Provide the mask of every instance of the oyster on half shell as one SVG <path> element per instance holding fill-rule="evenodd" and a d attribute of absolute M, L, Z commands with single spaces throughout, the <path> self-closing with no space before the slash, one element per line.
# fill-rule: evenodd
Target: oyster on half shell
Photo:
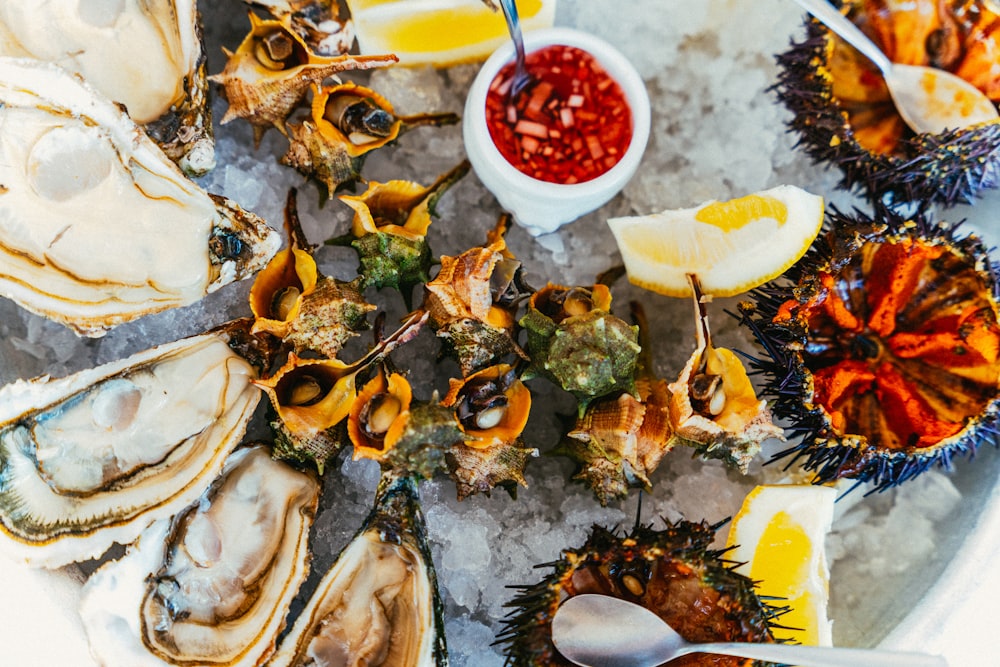
<path fill-rule="evenodd" d="M 0 548 L 31 565 L 55 567 L 101 555 L 115 542 L 127 544 L 156 519 L 169 516 L 190 502 L 216 477 L 227 456 L 239 443 L 261 395 L 251 381 L 256 374 L 253 368 L 230 348 L 228 335 L 220 331 L 192 337 L 141 352 L 125 359 L 59 379 L 40 378 L 15 382 L 0 389 Z"/>
<path fill-rule="evenodd" d="M 291 602 L 309 570 L 308 536 L 318 504 L 320 485 L 317 477 L 272 459 L 268 447 L 254 445 L 231 454 L 220 477 L 194 502 L 170 520 L 155 522 L 120 560 L 107 563 L 95 573 L 84 587 L 80 610 L 92 652 L 101 664 L 139 667 L 171 665 L 254 666 L 264 663 L 272 652 Z"/>
<path fill-rule="evenodd" d="M 280 246 L 280 236 L 262 220 L 226 198 L 210 195 L 188 179 L 119 107 L 58 66 L 28 59 L 0 58 L 0 293 L 29 310 L 65 324 L 85 335 L 99 336 L 108 328 L 147 314 L 192 303 L 225 284 L 243 278 L 263 267 Z"/>
<path fill-rule="evenodd" d="M 208 103 L 205 56 L 195 0 L 35 0 L 31 2 L 0 2 L 0 55 L 33 58 L 54 63 L 81 76 L 108 98 L 125 105 L 131 118 L 147 130 L 171 158 L 191 175 L 200 175 L 210 170 L 215 162 L 210 109 Z"/>
<path fill-rule="evenodd" d="M 383 476 L 374 507 L 361 530 L 342 552 L 322 580 L 270 662 L 268 667 L 329 667 L 342 665 L 356 667 L 444 667 L 448 664 L 441 606 L 436 579 L 414 479 L 389 473 Z"/>

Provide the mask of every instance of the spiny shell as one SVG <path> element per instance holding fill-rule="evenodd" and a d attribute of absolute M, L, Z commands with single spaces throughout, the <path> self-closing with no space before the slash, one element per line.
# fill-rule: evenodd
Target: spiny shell
<path fill-rule="evenodd" d="M 449 473 L 456 483 L 460 500 L 476 493 L 489 494 L 494 487 L 501 486 L 514 495 L 518 485 L 528 486 L 523 473 L 528 460 L 538 454 L 537 449 L 525 447 L 521 436 L 529 418 L 531 403 L 531 393 L 517 375 L 516 369 L 508 364 L 499 364 L 478 371 L 462 379 L 449 379 L 450 388 L 441 405 L 454 409 L 465 437 L 448 454 Z"/>
<path fill-rule="evenodd" d="M 512 608 L 497 639 L 505 648 L 507 663 L 513 667 L 568 667 L 572 664 L 560 655 L 551 639 L 551 623 L 557 608 L 568 597 L 586 593 L 608 595 L 640 604 L 661 617 L 690 642 L 728 641 L 773 642 L 769 627 L 779 611 L 763 603 L 756 595 L 753 582 L 732 569 L 734 564 L 723 559 L 723 552 L 710 549 L 717 526 L 679 521 L 659 531 L 638 524 L 628 535 L 620 535 L 596 525 L 581 548 L 565 548 L 559 559 L 544 566 L 550 570 L 543 580 L 534 584 L 516 587 L 521 591 L 507 606 Z M 691 667 L 733 666 L 750 664 L 746 659 L 704 654 L 681 657 L 675 664 Z"/>
<path fill-rule="evenodd" d="M 416 126 L 455 124 L 459 117 L 451 113 L 398 116 L 389 101 L 372 89 L 350 82 L 321 87 L 318 83 L 314 88 L 310 119 L 287 126 L 291 146 L 280 162 L 297 169 L 306 176 L 316 178 L 325 188 L 328 197 L 343 186 L 360 180 L 365 156 L 370 152 L 396 140 L 401 134 Z M 362 118 L 375 118 L 372 124 L 360 122 Z"/>
<path fill-rule="evenodd" d="M 780 68 L 775 89 L 779 98 L 793 114 L 788 126 L 800 136 L 799 144 L 816 163 L 833 164 L 842 171 L 841 188 L 864 191 L 873 200 L 887 198 L 894 202 L 933 201 L 947 206 L 973 201 L 983 188 L 996 187 L 1000 156 L 1000 121 L 951 130 L 935 135 L 913 135 L 903 128 L 886 99 L 877 75 L 863 79 L 877 83 L 859 85 L 843 75 L 857 77 L 859 69 L 868 67 L 864 60 L 840 51 L 850 49 L 817 20 L 806 19 L 806 40 L 793 43 L 791 49 L 777 58 Z M 905 4 L 906 15 L 915 16 L 948 4 L 923 1 Z M 902 48 L 915 47 L 922 50 L 928 42 L 905 31 L 906 39 L 894 40 Z M 974 55 L 976 72 L 996 71 L 995 49 L 987 67 Z M 972 33 L 970 43 L 992 44 L 996 36 Z M 857 9 L 862 3 L 852 2 L 847 6 Z"/>
<path fill-rule="evenodd" d="M 633 391 L 639 352 L 638 329 L 610 313 L 611 292 L 604 284 L 597 284 L 591 287 L 563 287 L 551 283 L 531 296 L 527 312 L 519 322 L 528 332 L 527 352 L 532 362 L 526 376 L 542 375 L 578 398 L 580 414 L 591 400 L 618 391 Z"/>
<path fill-rule="evenodd" d="M 251 30 L 234 53 L 225 49 L 227 64 L 220 74 L 210 76 L 208 80 L 222 84 L 230 107 L 220 122 L 224 124 L 236 118 L 244 118 L 254 126 L 255 142 L 259 140 L 267 128 L 274 126 L 284 133 L 286 120 L 293 109 L 299 105 L 311 85 L 344 71 L 369 69 L 389 65 L 396 61 L 395 56 L 351 56 L 346 54 L 333 57 L 321 56 L 315 53 L 291 27 L 291 16 L 278 20 L 262 19 L 250 12 Z"/>
<path fill-rule="evenodd" d="M 982 442 L 996 443 L 1000 392 L 1000 334 L 995 268 L 977 237 L 957 235 L 953 229 L 935 225 L 925 213 L 907 218 L 892 210 L 879 210 L 874 218 L 832 212 L 828 219 L 831 229 L 790 276 L 791 284 L 769 285 L 754 294 L 755 303 L 743 305 L 744 321 L 764 345 L 768 356 L 757 363 L 769 377 L 768 388 L 776 397 L 774 409 L 802 438 L 800 443 L 776 456 L 800 459 L 820 483 L 848 477 L 882 490 L 912 478 L 934 466 L 950 469 L 956 456 L 971 456 Z"/>
<path fill-rule="evenodd" d="M 472 248 L 457 256 L 442 256 L 440 270 L 433 280 L 425 284 L 425 295 L 422 307 L 429 313 L 432 327 L 445 344 L 445 351 L 456 358 L 464 376 L 495 363 L 512 351 L 523 358 L 527 357 L 515 341 L 515 315 L 518 303 L 506 300 L 506 282 L 498 290 L 495 285 L 502 276 L 497 273 L 501 265 L 505 271 L 520 272 L 520 266 L 507 249 L 503 233 L 507 220 L 503 218 L 492 234 L 487 245 Z"/>

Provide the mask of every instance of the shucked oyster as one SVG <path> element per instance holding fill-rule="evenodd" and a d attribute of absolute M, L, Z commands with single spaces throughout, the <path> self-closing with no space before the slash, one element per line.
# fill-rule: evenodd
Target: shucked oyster
<path fill-rule="evenodd" d="M 374 507 L 361 530 L 339 556 L 335 564 L 325 576 L 270 662 L 270 667 L 324 667 L 338 665 L 357 667 L 444 667 L 447 662 L 441 607 L 433 565 L 426 540 L 426 530 L 413 478 L 388 475 L 383 478 Z"/>
<path fill-rule="evenodd" d="M 30 564 L 54 567 L 100 555 L 115 542 L 130 543 L 151 521 L 171 515 L 191 501 L 218 474 L 228 453 L 238 444 L 261 395 L 251 383 L 255 370 L 229 347 L 226 333 L 216 332 L 185 339 L 142 352 L 128 358 L 53 381 L 47 377 L 12 383 L 0 391 L 0 547 Z"/>
<path fill-rule="evenodd" d="M 114 104 L 75 77 L 54 65 L 26 59 L 0 58 L 0 292 L 29 310 L 66 324 L 85 335 L 100 336 L 105 329 L 150 313 L 193 303 L 223 285 L 244 277 L 264 266 L 280 245 L 280 237 L 260 219 L 226 198 L 210 195 L 181 174 L 158 147 Z"/>
<path fill-rule="evenodd" d="M 200 175 L 211 169 L 215 163 L 210 112 L 207 102 L 205 58 L 195 0 L 36 0 L 32 2 L 0 2 L 0 55 L 35 58 L 57 64 L 81 76 L 108 98 L 125 105 L 131 118 L 149 131 L 169 156 L 191 174 Z"/>
<path fill-rule="evenodd" d="M 80 611 L 93 653 L 101 664 L 134 667 L 172 665 L 253 666 L 262 664 L 273 650 L 291 601 L 308 572 L 308 537 L 321 489 L 317 478 L 273 459 L 265 446 L 241 449 L 229 457 L 221 477 L 197 500 L 171 520 L 154 523 L 122 559 L 105 565 L 93 575 L 84 588 Z"/>

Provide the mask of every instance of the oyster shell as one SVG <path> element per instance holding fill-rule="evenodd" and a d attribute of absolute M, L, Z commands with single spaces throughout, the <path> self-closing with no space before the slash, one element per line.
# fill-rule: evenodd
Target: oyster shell
<path fill-rule="evenodd" d="M 448 665 L 442 614 L 436 579 L 415 483 L 411 478 L 386 476 L 382 480 L 375 505 L 358 534 L 341 553 L 334 565 L 325 576 L 270 662 L 270 667 L 311 667 L 321 665 L 347 665 L 427 667 Z"/>
<path fill-rule="evenodd" d="M 280 245 L 280 238 L 264 221 L 225 198 L 210 195 L 188 179 L 119 107 L 56 65 L 26 59 L 0 58 L 0 277 L 0 293 L 29 310 L 66 324 L 84 335 L 99 336 L 108 328 L 147 314 L 193 303 L 220 286 L 244 277 L 264 266 Z"/>
<path fill-rule="evenodd" d="M 149 528 L 123 558 L 102 566 L 85 585 L 81 602 L 81 616 L 95 657 L 104 664 L 120 664 L 134 667 L 172 665 L 260 665 L 271 653 L 292 599 L 308 573 L 308 537 L 321 489 L 317 478 L 271 458 L 268 447 L 257 446 L 239 450 L 228 458 L 221 477 L 193 503 L 171 520 L 159 521 Z"/>
<path fill-rule="evenodd" d="M 0 389 L 0 538 L 0 547 L 32 565 L 53 567 L 98 556 L 115 542 L 129 543 L 155 519 L 167 517 L 188 503 L 217 475 L 226 457 L 239 442 L 261 394 L 250 382 L 256 374 L 251 366 L 229 348 L 226 334 L 216 331 L 143 351 L 125 359 L 55 380 L 44 377 L 28 381 L 21 380 Z"/>
<path fill-rule="evenodd" d="M 125 105 L 131 118 L 146 128 L 168 155 L 190 174 L 201 175 L 213 168 L 215 162 L 210 109 L 208 103 L 205 58 L 196 0 L 119 0 L 115 2 L 80 2 L 76 0 L 41 0 L 30 3 L 8 2 L 0 4 L 0 55 L 33 58 L 54 63 L 81 76 L 108 98 Z"/>

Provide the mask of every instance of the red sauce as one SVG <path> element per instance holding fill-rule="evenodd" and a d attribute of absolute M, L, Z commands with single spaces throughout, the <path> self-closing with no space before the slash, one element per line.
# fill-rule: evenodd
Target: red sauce
<path fill-rule="evenodd" d="M 520 171 L 536 179 L 555 183 L 572 184 L 592 180 L 612 168 L 624 155 L 632 138 L 632 114 L 621 87 L 590 54 L 576 47 L 553 45 L 527 54 L 526 66 L 534 81 L 512 101 L 508 95 L 514 68 L 513 63 L 506 65 L 492 81 L 486 100 L 486 121 L 492 140 L 506 160 Z"/>

